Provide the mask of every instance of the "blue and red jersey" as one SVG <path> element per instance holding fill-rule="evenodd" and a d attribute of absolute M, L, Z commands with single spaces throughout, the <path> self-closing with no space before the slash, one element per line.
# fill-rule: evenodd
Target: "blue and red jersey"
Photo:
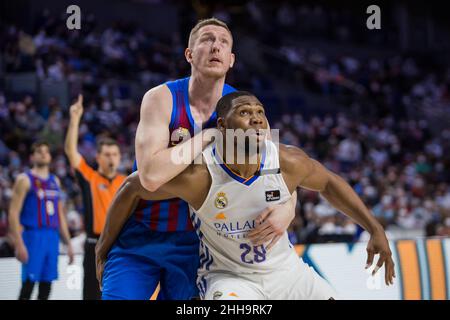
<path fill-rule="evenodd" d="M 54 175 L 50 174 L 46 180 L 33 175 L 31 171 L 27 171 L 26 174 L 30 180 L 30 189 L 27 194 L 24 201 L 20 216 L 20 221 L 23 226 L 28 229 L 43 228 L 59 228 L 59 209 L 58 204 L 60 200 L 61 192 Z"/>
<path fill-rule="evenodd" d="M 187 231 L 194 231 L 193 227 L 189 217 L 189 208 L 186 202 L 177 198 L 159 201 L 141 200 L 133 213 L 132 218 L 147 225 L 150 230 L 162 232 Z M 191 113 L 188 93 L 189 77 L 165 83 L 171 91 L 173 103 L 172 106 L 171 120 L 169 125 L 170 135 L 172 138 L 169 147 L 172 147 L 183 140 L 188 133 L 191 138 L 200 130 L 195 123 Z M 203 124 L 201 129 L 215 127 L 217 118 L 216 112 L 213 112 L 210 118 Z M 222 93 L 222 96 L 237 90 L 225 83 Z M 136 160 L 132 170 L 137 171 Z"/>

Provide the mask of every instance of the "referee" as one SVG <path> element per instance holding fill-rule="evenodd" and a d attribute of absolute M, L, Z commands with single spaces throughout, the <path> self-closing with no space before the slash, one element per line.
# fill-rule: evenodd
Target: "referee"
<path fill-rule="evenodd" d="M 84 269 L 83 296 L 83 300 L 97 300 L 101 299 L 101 295 L 96 277 L 95 256 L 95 245 L 103 229 L 105 223 L 107 210 L 112 200 L 114 195 L 126 177 L 117 173 L 117 169 L 120 163 L 121 156 L 118 143 L 114 140 L 109 138 L 105 138 L 98 141 L 96 159 L 98 166 L 97 170 L 92 169 L 77 150 L 79 126 L 83 111 L 83 96 L 79 95 L 78 100 L 70 108 L 70 121 L 65 143 L 65 152 L 69 160 L 71 167 L 75 169 L 77 179 L 79 183 L 82 193 L 85 222 L 85 227 L 87 235 L 84 249 L 84 260 L 83 265 Z"/>

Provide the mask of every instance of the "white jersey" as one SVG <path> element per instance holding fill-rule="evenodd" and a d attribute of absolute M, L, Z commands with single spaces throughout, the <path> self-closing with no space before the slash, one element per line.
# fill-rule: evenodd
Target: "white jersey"
<path fill-rule="evenodd" d="M 217 153 L 214 144 L 207 147 L 203 153 L 212 180 L 209 192 L 204 202 L 197 211 L 190 207 L 191 218 L 200 240 L 200 263 L 197 282 L 201 298 L 209 300 L 238 299 L 251 300 L 272 299 L 328 299 L 336 296 L 329 284 L 323 279 L 297 255 L 288 238 L 287 231 L 282 237 L 268 252 L 265 245 L 255 246 L 247 239 L 248 232 L 256 227 L 255 220 L 261 212 L 269 206 L 289 201 L 291 196 L 280 170 L 278 148 L 270 141 L 266 141 L 265 148 L 262 153 L 260 167 L 256 175 L 247 179 L 236 174 L 223 163 Z"/>
<path fill-rule="evenodd" d="M 202 206 L 197 210 L 190 208 L 191 219 L 200 239 L 200 260 L 199 277 L 209 272 L 256 273 L 268 273 L 274 270 L 278 270 L 292 259 L 299 260 L 286 232 L 270 251 L 267 251 L 265 245 L 255 246 L 248 240 L 247 233 L 256 227 L 256 219 L 261 212 L 269 206 L 289 201 L 291 195 L 285 183 L 280 170 L 278 149 L 273 142 L 267 141 L 261 159 L 259 173 L 248 179 L 241 177 L 228 168 L 221 160 L 213 144 L 207 147 L 203 153 L 212 181 L 209 192 Z"/>

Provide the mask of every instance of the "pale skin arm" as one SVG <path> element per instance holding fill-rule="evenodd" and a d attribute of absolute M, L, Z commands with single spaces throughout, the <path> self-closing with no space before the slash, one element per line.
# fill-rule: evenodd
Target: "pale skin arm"
<path fill-rule="evenodd" d="M 80 93 L 77 100 L 70 108 L 70 120 L 66 136 L 64 148 L 67 157 L 72 168 L 77 168 L 81 160 L 81 155 L 78 151 L 78 137 L 80 121 L 83 113 L 83 97 Z"/>
<path fill-rule="evenodd" d="M 73 250 L 70 239 L 70 235 L 67 223 L 65 212 L 66 212 L 65 207 L 62 201 L 58 201 L 58 207 L 59 227 L 59 231 L 61 236 L 64 243 L 67 247 L 67 252 L 69 259 L 69 265 L 73 263 L 74 259 L 74 255 Z M 61 186 L 59 179 L 57 179 L 57 183 L 60 188 Z"/>
<path fill-rule="evenodd" d="M 30 188 L 30 182 L 25 174 L 20 174 L 17 178 L 14 184 L 12 196 L 9 209 L 9 229 L 14 242 L 15 250 L 15 256 L 20 262 L 25 263 L 28 261 L 28 252 L 24 243 L 22 236 L 22 227 L 20 223 L 20 213 L 22 209 L 25 197 Z"/>
<path fill-rule="evenodd" d="M 169 126 L 172 107 L 172 96 L 169 89 L 165 85 L 161 85 L 150 90 L 144 95 L 141 107 L 140 120 L 136 133 L 135 146 L 139 177 L 142 185 L 149 191 L 154 191 L 175 177 L 188 167 L 191 162 L 200 155 L 203 149 L 208 145 L 210 141 L 204 140 L 202 134 L 197 134 L 193 138 L 183 142 L 173 147 L 168 148 L 170 140 Z M 183 161 L 172 161 L 172 154 L 189 154 Z M 209 129 L 207 131 L 213 132 Z"/>
<path fill-rule="evenodd" d="M 348 183 L 340 177 L 327 169 L 317 161 L 309 157 L 299 148 L 280 145 L 280 156 L 283 175 L 287 184 L 291 188 L 300 187 L 319 192 L 332 206 L 352 219 L 370 233 L 371 237 L 367 247 L 368 256 L 366 265 L 366 269 L 372 265 L 375 253 L 381 255 L 372 274 L 375 274 L 385 263 L 385 281 L 386 285 L 393 284 L 393 279 L 395 276 L 394 263 L 392 259 L 392 254 L 384 231 L 382 227 L 361 200 Z"/>

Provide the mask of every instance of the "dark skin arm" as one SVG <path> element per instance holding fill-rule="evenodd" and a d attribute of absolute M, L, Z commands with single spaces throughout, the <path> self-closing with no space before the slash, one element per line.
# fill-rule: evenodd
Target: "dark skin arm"
<path fill-rule="evenodd" d="M 366 269 L 372 265 L 375 254 L 380 254 L 377 264 L 372 274 L 374 274 L 385 264 L 385 281 L 386 285 L 393 284 L 393 279 L 395 276 L 394 264 L 389 244 L 382 226 L 378 222 L 351 187 L 344 179 L 327 169 L 317 161 L 311 158 L 303 151 L 299 148 L 280 144 L 280 164 L 284 180 L 291 192 L 300 187 L 310 190 L 319 192 L 332 206 L 352 219 L 370 233 L 371 237 L 367 247 L 368 259 L 367 257 Z"/>
<path fill-rule="evenodd" d="M 108 210 L 104 229 L 96 245 L 96 268 L 97 278 L 101 288 L 102 286 L 101 281 L 105 262 L 108 254 L 124 225 L 136 207 L 140 199 L 147 200 L 162 200 L 174 198 L 180 198 L 191 204 L 195 208 L 199 208 L 206 197 L 211 183 L 209 173 L 204 165 L 191 165 L 178 176 L 164 185 L 156 191 L 152 192 L 143 187 L 139 179 L 138 172 L 129 175 L 116 193 Z"/>

